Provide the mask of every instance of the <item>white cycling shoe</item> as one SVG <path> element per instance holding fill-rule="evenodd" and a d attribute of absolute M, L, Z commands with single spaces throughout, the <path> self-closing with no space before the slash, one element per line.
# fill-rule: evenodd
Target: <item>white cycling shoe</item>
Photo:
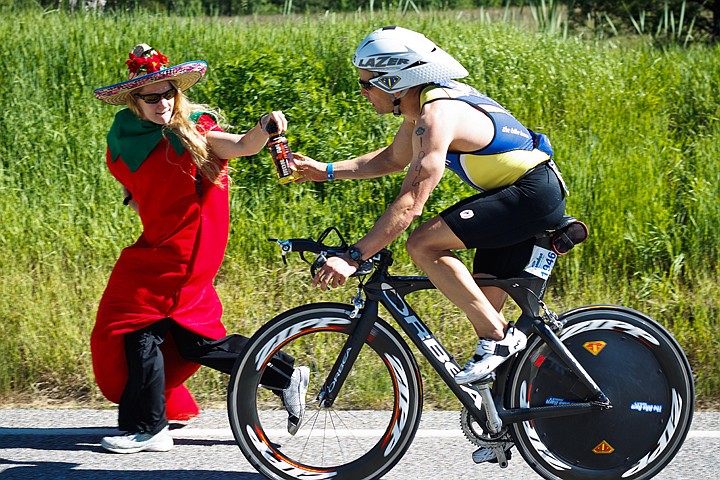
<path fill-rule="evenodd" d="M 525 348 L 527 342 L 527 338 L 525 334 L 516 328 L 512 327 L 508 329 L 504 339 L 498 341 L 481 338 L 478 341 L 475 354 L 465 365 L 463 371 L 456 374 L 454 378 L 457 384 L 462 384 L 471 383 L 483 379 L 489 375 L 501 364 L 506 360 L 519 351 Z"/>
<path fill-rule="evenodd" d="M 289 386 L 283 390 L 282 397 L 283 403 L 288 413 L 287 431 L 292 435 L 295 435 L 300 427 L 304 416 L 306 401 L 305 397 L 308 389 L 310 371 L 308 367 L 304 366 L 294 369 Z"/>

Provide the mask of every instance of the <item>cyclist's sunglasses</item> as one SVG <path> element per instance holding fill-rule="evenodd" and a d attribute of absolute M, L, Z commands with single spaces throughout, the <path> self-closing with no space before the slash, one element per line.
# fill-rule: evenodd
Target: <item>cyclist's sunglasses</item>
<path fill-rule="evenodd" d="M 176 88 L 173 87 L 168 90 L 162 93 L 146 94 L 134 94 L 134 96 L 142 100 L 148 104 L 156 104 L 162 99 L 170 100 L 174 97 L 177 91 Z"/>
<path fill-rule="evenodd" d="M 361 89 L 367 91 L 371 90 L 374 86 L 371 82 L 365 80 L 359 79 L 358 78 L 358 82 L 361 87 Z"/>

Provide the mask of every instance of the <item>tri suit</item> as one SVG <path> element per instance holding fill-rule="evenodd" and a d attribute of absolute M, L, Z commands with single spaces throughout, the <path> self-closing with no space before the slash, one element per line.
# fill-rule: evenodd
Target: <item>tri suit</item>
<path fill-rule="evenodd" d="M 448 151 L 446 157 L 446 167 L 480 193 L 463 200 L 442 212 L 441 217 L 467 248 L 476 248 L 473 272 L 505 277 L 519 273 L 525 266 L 530 256 L 535 235 L 558 224 L 565 213 L 565 186 L 553 160 L 553 151 L 547 136 L 530 131 L 497 102 L 468 85 L 454 81 L 430 84 L 422 90 L 420 96 L 421 107 L 430 102 L 443 101 L 458 101 L 466 103 L 489 117 L 494 129 L 492 140 L 482 149 L 470 152 Z"/>

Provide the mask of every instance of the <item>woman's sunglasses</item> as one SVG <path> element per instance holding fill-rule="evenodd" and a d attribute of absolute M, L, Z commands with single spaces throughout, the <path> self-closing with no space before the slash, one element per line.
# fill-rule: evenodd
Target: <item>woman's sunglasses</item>
<path fill-rule="evenodd" d="M 146 94 L 134 94 L 135 97 L 140 99 L 149 104 L 156 104 L 162 99 L 170 100 L 175 97 L 177 91 L 174 87 L 162 93 Z"/>

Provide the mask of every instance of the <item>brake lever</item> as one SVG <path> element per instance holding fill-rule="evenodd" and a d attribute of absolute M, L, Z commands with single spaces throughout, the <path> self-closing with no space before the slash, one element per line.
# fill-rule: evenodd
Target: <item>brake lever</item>
<path fill-rule="evenodd" d="M 284 240 L 271 238 L 267 240 L 275 242 L 280 246 L 281 250 L 281 257 L 285 265 L 287 265 L 287 254 L 292 251 L 292 242 L 288 240 Z"/>
<path fill-rule="evenodd" d="M 326 252 L 322 252 L 317 254 L 316 255 L 315 260 L 312 262 L 310 270 L 311 272 L 311 277 L 314 278 L 316 274 L 318 269 L 325 265 L 327 261 Z"/>

